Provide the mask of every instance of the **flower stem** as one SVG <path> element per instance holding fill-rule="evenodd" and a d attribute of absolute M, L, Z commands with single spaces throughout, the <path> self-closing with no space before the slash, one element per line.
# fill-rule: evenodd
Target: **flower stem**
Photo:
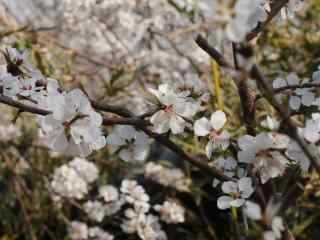
<path fill-rule="evenodd" d="M 214 84 L 215 88 L 214 89 L 217 99 L 218 110 L 219 109 L 223 111 L 224 107 L 224 105 L 221 92 L 221 79 L 220 75 L 219 66 L 215 60 L 213 59 L 211 59 L 212 77 Z"/>

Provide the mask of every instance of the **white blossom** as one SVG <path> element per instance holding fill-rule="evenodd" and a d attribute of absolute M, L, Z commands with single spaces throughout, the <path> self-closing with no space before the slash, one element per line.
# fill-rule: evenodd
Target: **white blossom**
<path fill-rule="evenodd" d="M 110 148 L 113 153 L 119 150 L 119 157 L 123 160 L 129 162 L 140 162 L 145 160 L 149 151 L 149 146 L 150 140 L 148 136 L 144 132 L 138 131 L 133 127 L 128 125 L 119 125 L 114 128 L 112 133 L 108 136 L 106 141 Z"/>
<path fill-rule="evenodd" d="M 98 150 L 105 146 L 106 141 L 104 136 L 103 136 L 100 128 L 102 123 L 102 116 L 93 110 L 88 99 L 79 89 L 76 89 L 64 94 L 64 103 L 57 108 L 53 108 L 54 113 L 39 118 L 39 123 L 48 138 L 49 146 L 53 151 L 63 152 L 72 155 L 78 155 L 84 157 L 89 155 L 94 150 Z"/>
<path fill-rule="evenodd" d="M 214 160 L 213 165 L 225 175 L 229 177 L 233 177 L 236 175 L 240 176 L 238 177 L 244 177 L 240 175 L 243 173 L 243 169 L 239 168 L 238 169 L 238 164 L 236 160 L 232 157 L 223 157 L 221 156 Z M 213 181 L 213 187 L 216 187 L 220 182 L 221 181 L 215 178 Z"/>
<path fill-rule="evenodd" d="M 285 135 L 276 133 L 261 133 L 254 137 L 247 135 L 242 136 L 238 140 L 238 144 L 241 150 L 238 153 L 238 158 L 239 162 L 248 163 L 254 165 L 254 170 L 259 171 L 261 180 L 263 184 L 269 180 L 270 178 L 274 178 L 282 175 L 284 172 L 288 163 L 288 161 L 282 153 L 276 150 L 286 149 L 288 147 L 290 139 Z"/>
<path fill-rule="evenodd" d="M 294 161 L 299 165 L 303 172 L 308 172 L 310 165 L 310 161 L 308 157 L 306 156 L 304 152 L 296 141 L 291 140 L 285 153 L 288 158 Z"/>
<path fill-rule="evenodd" d="M 238 182 L 230 181 L 223 182 L 222 187 L 222 191 L 229 195 L 225 195 L 218 198 L 217 205 L 219 209 L 227 209 L 231 207 L 240 207 L 244 205 L 246 201 L 246 199 L 250 197 L 254 190 L 252 186 L 252 182 L 251 178 L 247 177 L 244 177 L 240 179 L 239 178 Z"/>
<path fill-rule="evenodd" d="M 282 235 L 282 232 L 285 230 L 282 218 L 278 216 L 275 216 L 272 220 L 271 226 L 271 230 L 267 231 L 265 231 L 263 235 L 264 239 L 265 240 L 277 240 L 281 239 Z"/>
<path fill-rule="evenodd" d="M 157 90 L 153 89 L 149 89 L 150 92 L 157 97 L 163 108 L 155 113 L 150 120 L 153 125 L 154 129 L 157 133 L 163 133 L 167 132 L 171 130 L 173 134 L 183 133 L 185 128 L 190 125 L 187 121 L 190 121 L 194 115 L 198 112 L 200 107 L 198 103 L 188 96 L 189 93 L 185 92 L 181 92 L 177 93 L 173 91 L 172 87 L 167 84 L 161 84 Z"/>
<path fill-rule="evenodd" d="M 97 167 L 92 163 L 84 159 L 76 158 L 68 164 L 63 165 L 55 170 L 53 176 L 52 180 L 50 185 L 56 195 L 63 197 L 81 199 L 88 193 L 89 189 L 89 184 L 96 180 L 98 177 L 98 172 L 99 174 Z"/>
<path fill-rule="evenodd" d="M 261 126 L 269 130 L 274 131 L 278 130 L 280 125 L 280 122 L 273 118 L 269 116 L 267 116 L 266 119 L 261 122 Z"/>
<path fill-rule="evenodd" d="M 123 179 L 120 190 L 124 195 L 126 203 L 127 202 L 130 204 L 134 205 L 135 209 L 139 210 L 137 211 L 145 212 L 149 211 L 150 206 L 149 203 L 149 197 L 145 191 L 146 190 L 135 181 L 133 180 L 129 180 L 125 179 L 124 181 Z"/>
<path fill-rule="evenodd" d="M 177 168 L 170 168 L 162 166 L 162 165 L 151 162 L 148 162 L 145 167 L 145 171 L 144 174 L 146 178 L 148 178 L 165 186 L 169 186 L 175 188 L 180 191 L 186 192 L 190 191 L 190 187 L 191 181 L 185 175 L 181 169 Z"/>
<path fill-rule="evenodd" d="M 76 157 L 69 163 L 69 166 L 76 170 L 77 174 L 82 178 L 88 183 L 92 183 L 93 182 L 98 178 L 99 172 L 99 171 L 97 167 L 94 163 L 90 162 L 85 159 L 80 158 Z"/>
<path fill-rule="evenodd" d="M 114 236 L 98 227 L 91 227 L 93 228 L 89 228 L 89 237 L 93 238 L 95 240 L 113 240 L 114 238 Z"/>
<path fill-rule="evenodd" d="M 262 217 L 261 209 L 259 205 L 255 203 L 250 201 L 246 201 L 246 202 L 243 207 L 243 211 L 245 215 L 251 219 L 256 220 L 260 220 Z"/>
<path fill-rule="evenodd" d="M 103 199 L 106 203 L 117 201 L 119 198 L 119 194 L 118 189 L 111 185 L 102 185 L 104 186 L 100 186 L 99 190 L 99 194 Z"/>
<path fill-rule="evenodd" d="M 292 110 L 299 110 L 302 104 L 303 105 L 308 107 L 312 105 L 315 99 L 315 95 L 312 91 L 311 92 L 312 88 L 298 88 L 294 90 L 289 89 L 287 92 L 289 96 L 289 105 Z M 297 75 L 296 73 L 291 73 L 285 78 L 287 79 L 279 78 L 275 79 L 273 83 L 273 87 L 276 89 L 278 88 L 294 86 L 298 86 L 307 81 L 301 81 Z"/>
<path fill-rule="evenodd" d="M 155 205 L 154 208 L 157 212 L 159 212 L 161 220 L 169 224 L 172 224 L 181 223 L 185 221 L 185 210 L 183 207 L 172 200 L 167 200 L 161 205 Z"/>
<path fill-rule="evenodd" d="M 84 223 L 76 221 L 74 221 L 70 223 L 69 228 L 68 230 L 70 239 L 75 240 L 83 240 L 88 239 L 89 231 L 88 226 Z"/>
<path fill-rule="evenodd" d="M 62 165 L 62 166 L 54 170 L 53 178 L 50 185 L 54 192 L 55 193 L 59 196 L 70 198 L 82 199 L 88 192 L 88 185 L 86 181 L 82 178 L 79 175 L 75 169 L 70 167 L 66 165 Z"/>
<path fill-rule="evenodd" d="M 208 158 L 210 159 L 213 153 L 214 152 L 219 149 L 221 150 L 225 150 L 228 148 L 230 135 L 226 130 L 222 130 L 227 120 L 225 113 L 219 110 L 219 111 L 214 112 L 211 116 L 210 122 L 207 118 L 204 117 L 196 121 L 194 125 L 194 129 L 195 135 L 200 136 L 208 136 L 209 134 L 209 141 L 206 146 L 206 153 Z"/>
<path fill-rule="evenodd" d="M 106 214 L 106 209 L 105 207 L 101 202 L 97 201 L 88 201 L 83 205 L 84 209 L 84 210 L 88 215 L 89 218 L 95 221 L 100 222 L 102 221 Z"/>

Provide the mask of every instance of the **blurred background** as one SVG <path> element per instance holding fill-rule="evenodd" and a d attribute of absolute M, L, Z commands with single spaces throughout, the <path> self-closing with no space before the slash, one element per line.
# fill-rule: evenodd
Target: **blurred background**
<path fill-rule="evenodd" d="M 199 81 L 204 91 L 211 92 L 210 109 L 216 108 L 216 100 L 211 59 L 194 42 L 195 36 L 200 33 L 208 37 L 210 43 L 218 48 L 228 57 L 231 53 L 229 44 L 223 40 L 218 21 L 221 15 L 213 0 L 0 0 L 0 40 L 2 46 L 14 46 L 20 49 L 29 49 L 34 63 L 44 74 L 58 80 L 64 89 L 81 88 L 93 99 L 117 105 L 125 105 L 137 114 L 145 112 L 149 107 L 144 99 L 149 97 L 145 89 L 165 82 L 171 84 L 188 81 Z M 0 164 L 0 227 L 1 239 L 63 239 L 65 232 L 62 211 L 71 217 L 75 215 L 73 207 L 69 206 L 63 211 L 54 207 L 48 193 L 44 190 L 51 173 L 55 167 L 69 160 L 61 155 L 49 153 L 45 147 L 45 142 L 30 115 L 19 113 L 15 110 L 0 105 L 0 154 L 2 160 Z M 310 0 L 304 10 L 287 21 L 274 20 L 254 43 L 257 60 L 271 79 L 293 71 L 302 77 L 307 77 L 320 66 L 320 0 Z M 290 227 L 299 239 L 320 239 L 319 219 L 320 197 L 320 182 L 317 176 L 309 175 L 310 183 L 305 187 L 305 192 L 296 205 L 296 209 L 288 210 L 291 217 Z M 118 182 L 123 177 L 143 173 L 139 166 L 129 166 L 116 160 L 115 156 L 107 158 L 107 149 L 91 157 L 104 171 L 107 181 Z M 228 76 L 222 75 L 222 93 L 225 109 L 231 120 L 230 129 L 236 135 L 244 132 L 244 128 L 238 120 L 241 113 L 237 91 L 232 81 Z M 177 167 L 186 168 L 175 164 L 174 157 L 156 146 L 149 159 L 169 162 Z M 198 154 L 202 151 L 186 141 L 180 144 L 193 153 Z M 186 239 L 197 239 L 196 228 L 182 236 Z M 261 107 L 258 117 L 266 116 L 268 107 Z M 217 213 L 213 210 L 217 219 L 224 221 Z"/>

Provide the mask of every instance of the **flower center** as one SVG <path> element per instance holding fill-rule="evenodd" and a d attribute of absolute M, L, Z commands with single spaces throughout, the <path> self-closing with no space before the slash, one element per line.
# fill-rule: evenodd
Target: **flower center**
<path fill-rule="evenodd" d="M 168 113 L 173 111 L 173 105 L 169 105 L 165 107 L 164 111 Z"/>
<path fill-rule="evenodd" d="M 218 132 L 219 131 L 213 130 L 212 130 L 210 134 L 210 136 L 212 139 L 216 139 L 220 136 Z"/>

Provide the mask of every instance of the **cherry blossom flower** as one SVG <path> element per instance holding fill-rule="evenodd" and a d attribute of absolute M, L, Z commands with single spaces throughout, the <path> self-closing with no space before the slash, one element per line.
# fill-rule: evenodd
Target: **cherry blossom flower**
<path fill-rule="evenodd" d="M 136 131 L 134 127 L 127 125 L 120 125 L 115 127 L 112 133 L 108 136 L 106 140 L 108 145 L 113 153 L 119 150 L 119 158 L 127 162 L 133 162 L 131 161 L 141 162 L 145 160 L 149 151 L 149 146 L 150 140 L 148 136 L 144 133 L 140 131 Z"/>
<path fill-rule="evenodd" d="M 287 4 L 286 8 L 281 9 L 281 17 L 284 19 L 293 18 L 295 13 L 295 12 L 299 11 L 304 7 L 305 1 L 303 0 L 289 0 L 289 2 Z"/>
<path fill-rule="evenodd" d="M 149 196 L 146 194 L 145 189 L 136 182 L 137 181 L 131 180 L 126 180 L 126 179 L 122 181 L 122 182 L 120 190 L 124 196 L 126 202 L 130 203 L 128 204 L 133 204 L 135 209 L 138 211 L 144 212 L 148 212 L 150 208 L 149 200 Z"/>
<path fill-rule="evenodd" d="M 312 91 L 311 92 L 312 88 L 298 88 L 294 90 L 288 90 L 287 92 L 289 95 L 289 105 L 291 109 L 295 110 L 299 110 L 302 104 L 303 105 L 308 107 L 312 105 L 315 99 L 315 95 Z M 273 86 L 275 89 L 283 87 L 300 85 L 301 84 L 306 82 L 306 80 L 305 80 L 301 82 L 298 76 L 294 73 L 290 73 L 287 77 L 286 79 L 280 78 L 275 79 L 273 83 Z"/>
<path fill-rule="evenodd" d="M 72 221 L 69 226 L 68 230 L 70 239 L 75 240 L 85 240 L 88 238 L 89 232 L 88 226 L 85 223 L 76 221 Z"/>
<path fill-rule="evenodd" d="M 100 186 L 99 190 L 99 194 L 103 199 L 106 203 L 117 201 L 119 198 L 119 194 L 118 189 L 111 185 L 102 185 L 104 186 Z"/>
<path fill-rule="evenodd" d="M 58 201 L 60 196 L 70 198 L 81 199 L 88 193 L 89 189 L 89 184 L 96 180 L 98 177 L 98 170 L 96 166 L 92 163 L 84 159 L 76 158 L 68 164 L 63 165 L 55 170 L 53 176 L 50 186 L 55 194 L 58 194 Z"/>
<path fill-rule="evenodd" d="M 262 218 L 261 207 L 257 204 L 251 201 L 249 201 L 247 200 L 244 205 L 243 208 L 243 213 L 248 217 L 253 220 L 260 220 Z"/>
<path fill-rule="evenodd" d="M 71 167 L 76 170 L 77 174 L 82 178 L 88 183 L 91 183 L 98 179 L 99 171 L 97 167 L 94 163 L 90 162 L 85 159 L 80 158 L 76 157 L 68 164 Z"/>
<path fill-rule="evenodd" d="M 86 181 L 78 175 L 77 171 L 73 168 L 70 167 L 66 165 L 62 165 L 62 166 L 56 169 L 55 169 L 52 180 L 50 186 L 56 195 L 58 201 L 60 198 L 60 196 L 68 198 L 82 199 L 88 192 L 88 185 Z"/>
<path fill-rule="evenodd" d="M 238 153 L 238 158 L 239 162 L 248 163 L 254 165 L 254 170 L 259 172 L 261 181 L 264 185 L 270 178 L 274 178 L 282 175 L 287 167 L 288 161 L 282 153 L 275 150 L 280 150 L 288 148 L 290 138 L 285 135 L 276 133 L 261 133 L 255 137 L 248 135 L 243 136 L 238 139 L 238 144 L 241 150 Z"/>
<path fill-rule="evenodd" d="M 238 177 L 243 177 L 244 173 L 243 169 L 239 168 L 238 169 L 238 164 L 236 160 L 232 157 L 223 157 L 221 156 L 214 160 L 213 165 L 225 175 L 229 177 L 233 177 L 236 175 L 238 175 Z M 216 187 L 220 182 L 221 181 L 215 178 L 213 181 L 213 187 Z"/>
<path fill-rule="evenodd" d="M 125 199 L 121 196 L 120 195 L 118 189 L 111 185 L 104 185 L 99 187 L 99 195 L 104 201 L 104 203 L 105 215 L 110 216 L 118 212 L 125 203 Z"/>
<path fill-rule="evenodd" d="M 228 196 L 225 195 L 218 198 L 217 205 L 219 209 L 227 209 L 231 207 L 240 207 L 244 205 L 246 201 L 246 199 L 250 197 L 254 191 L 251 178 L 247 177 L 243 177 L 236 182 L 232 181 L 228 181 L 223 183 L 221 188 L 224 193 L 228 194 Z"/>
<path fill-rule="evenodd" d="M 235 13 L 235 17 L 230 21 L 226 28 L 226 32 L 227 36 L 230 41 L 239 42 L 244 40 L 246 36 L 250 31 L 256 27 L 259 22 L 263 22 L 267 20 L 268 15 L 266 11 L 263 6 L 263 1 L 259 0 L 252 1 L 242 0 L 237 0 L 234 9 Z"/>
<path fill-rule="evenodd" d="M 266 119 L 261 122 L 261 126 L 269 130 L 274 131 L 278 130 L 280 126 L 280 122 L 273 118 L 269 116 L 267 116 Z"/>
<path fill-rule="evenodd" d="M 178 168 L 171 168 L 152 162 L 148 162 L 145 167 L 144 177 L 145 175 L 145 177 L 165 186 L 169 186 L 175 188 L 180 191 L 185 192 L 189 192 L 191 183 L 190 179 L 187 178 L 182 170 Z"/>
<path fill-rule="evenodd" d="M 306 173 L 309 170 L 310 166 L 310 161 L 303 151 L 300 146 L 296 141 L 292 140 L 291 139 L 287 149 L 285 153 L 288 158 L 296 162 L 300 167 L 302 171 Z"/>
<path fill-rule="evenodd" d="M 7 71 L 13 76 L 20 76 L 28 78 L 33 77 L 41 78 L 42 76 L 41 72 L 38 69 L 34 68 L 30 61 L 30 54 L 28 50 L 19 51 L 18 49 L 10 47 L 7 47 L 4 52 L 5 52 L 4 55 L 7 62 Z"/>
<path fill-rule="evenodd" d="M 64 104 L 57 109 L 53 109 L 53 113 L 46 116 L 40 116 L 38 119 L 39 124 L 48 137 L 49 147 L 54 151 L 63 152 L 72 155 L 78 155 L 84 157 L 89 155 L 94 150 L 98 150 L 105 146 L 106 142 L 105 138 L 101 133 L 102 116 L 93 110 L 88 99 L 79 89 L 76 89 L 64 94 Z"/>
<path fill-rule="evenodd" d="M 285 230 L 282 218 L 278 216 L 275 216 L 272 220 L 271 226 L 271 230 L 267 231 L 266 230 L 263 234 L 264 240 L 277 240 L 281 239 L 282 235 L 282 232 Z"/>
<path fill-rule="evenodd" d="M 319 83 L 320 81 L 320 66 L 318 66 L 318 70 L 314 72 L 313 71 L 312 77 L 312 81 L 315 83 Z"/>
<path fill-rule="evenodd" d="M 156 205 L 155 204 L 154 209 L 161 214 L 160 215 L 161 220 L 169 224 L 172 224 L 181 223 L 185 221 L 185 209 L 172 200 L 167 200 L 161 205 Z"/>
<path fill-rule="evenodd" d="M 157 133 L 164 133 L 170 130 L 174 134 L 184 133 L 183 132 L 185 128 L 191 124 L 188 123 L 192 118 L 199 110 L 200 107 L 198 103 L 188 96 L 188 93 L 184 92 L 177 93 L 167 84 L 161 84 L 157 90 L 153 89 L 148 90 L 154 95 L 155 95 L 163 107 L 164 108 L 160 110 L 153 115 L 150 120 L 153 125 L 154 129 Z"/>
<path fill-rule="evenodd" d="M 312 114 L 312 119 L 308 119 L 306 122 L 305 128 L 303 128 L 303 135 L 306 140 L 311 143 L 315 143 L 319 141 L 320 139 L 320 114 Z"/>
<path fill-rule="evenodd" d="M 159 222 L 159 218 L 151 214 L 145 214 L 141 212 L 138 212 L 133 209 L 130 208 L 125 211 L 125 217 L 128 219 L 125 219 L 121 225 L 122 230 L 127 233 L 137 233 L 139 237 L 143 240 L 166 240 L 167 238 L 165 233 L 161 228 L 161 226 Z"/>
<path fill-rule="evenodd" d="M 93 228 L 89 228 L 89 237 L 93 239 L 94 240 L 113 240 L 114 238 L 114 236 L 98 227 L 91 227 Z"/>
<path fill-rule="evenodd" d="M 105 216 L 106 208 L 101 202 L 97 201 L 87 201 L 83 206 L 85 212 L 87 213 L 89 218 L 95 221 L 100 222 L 102 221 Z"/>
<path fill-rule="evenodd" d="M 204 117 L 200 119 L 195 122 L 194 127 L 195 135 L 200 136 L 208 136 L 209 134 L 209 141 L 206 146 L 206 154 L 209 159 L 210 159 L 213 153 L 217 150 L 225 150 L 228 148 L 230 135 L 227 131 L 223 130 L 222 130 L 227 120 L 225 113 L 219 110 L 219 111 L 214 112 L 211 116 L 210 122 L 207 118 Z"/>

